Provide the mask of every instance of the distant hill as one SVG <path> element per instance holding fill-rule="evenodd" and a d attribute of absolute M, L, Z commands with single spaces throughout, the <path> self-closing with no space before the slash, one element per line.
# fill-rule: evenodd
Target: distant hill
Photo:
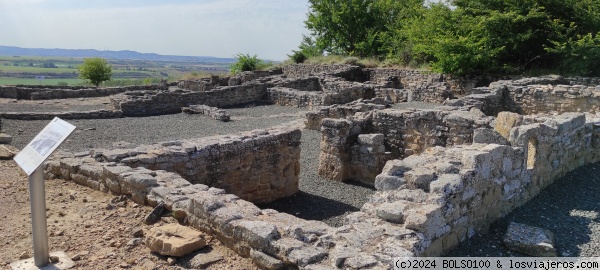
<path fill-rule="evenodd" d="M 10 46 L 0 46 L 0 55 L 11 56 L 34 56 L 57 57 L 75 57 L 79 58 L 88 57 L 99 57 L 109 59 L 127 59 L 138 60 L 161 61 L 194 62 L 219 63 L 232 63 L 237 60 L 233 58 L 221 58 L 206 56 L 185 56 L 163 55 L 152 53 L 142 53 L 128 50 L 118 51 L 102 51 L 91 49 L 65 49 L 25 48 Z"/>

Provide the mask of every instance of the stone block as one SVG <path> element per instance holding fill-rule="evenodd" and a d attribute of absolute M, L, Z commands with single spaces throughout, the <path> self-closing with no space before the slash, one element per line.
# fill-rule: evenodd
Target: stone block
<path fill-rule="evenodd" d="M 362 134 L 358 135 L 358 142 L 361 144 L 372 146 L 376 146 L 383 145 L 384 141 L 384 135 L 379 133 L 375 134 Z"/>
<path fill-rule="evenodd" d="M 509 141 L 499 133 L 496 131 L 491 129 L 485 128 L 478 128 L 473 131 L 473 143 L 491 144 L 510 145 Z"/>
<path fill-rule="evenodd" d="M 378 217 L 386 221 L 399 224 L 404 223 L 405 215 L 406 210 L 410 207 L 407 201 L 396 201 L 394 202 L 384 203 L 380 205 L 376 208 L 376 213 Z"/>
<path fill-rule="evenodd" d="M 171 223 L 162 226 L 151 228 L 146 235 L 145 242 L 146 245 L 149 249 L 162 255 L 182 257 L 202 248 L 206 245 L 203 234 L 193 229 L 175 223 Z"/>
<path fill-rule="evenodd" d="M 509 224 L 509 226 L 503 240 L 505 244 L 509 249 L 532 256 L 539 257 L 557 257 L 556 250 L 554 246 L 554 234 L 548 230 L 519 223 L 513 222 Z"/>
<path fill-rule="evenodd" d="M 0 133 L 0 144 L 10 144 L 12 140 L 12 136 L 9 135 L 5 133 Z"/>
<path fill-rule="evenodd" d="M 243 220 L 239 221 L 235 221 L 232 225 L 234 226 L 234 237 L 246 242 L 253 248 L 261 250 L 267 247 L 271 241 L 277 240 L 281 237 L 276 227 L 272 224 L 268 222 L 260 221 L 254 221 Z"/>
<path fill-rule="evenodd" d="M 504 111 L 506 112 L 500 112 L 497 117 L 495 123 L 494 130 L 498 132 L 501 136 L 508 140 L 510 139 L 510 131 L 513 127 L 521 125 L 523 121 L 523 116 L 519 115 L 520 114 Z"/>

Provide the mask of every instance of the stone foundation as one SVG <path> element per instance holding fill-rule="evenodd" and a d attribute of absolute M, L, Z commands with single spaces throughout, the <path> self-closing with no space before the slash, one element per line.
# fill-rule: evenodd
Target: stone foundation
<path fill-rule="evenodd" d="M 319 175 L 325 178 L 338 181 L 350 179 L 367 183 L 373 184 L 374 177 L 384 166 L 380 163 L 395 158 L 403 158 L 415 154 L 421 153 L 429 147 L 438 146 L 453 146 L 472 142 L 474 129 L 479 128 L 490 128 L 491 117 L 485 117 L 481 111 L 473 110 L 471 112 L 435 110 L 403 110 L 385 109 L 383 110 L 374 110 L 368 113 L 358 113 L 349 119 L 333 119 L 325 118 L 321 123 L 321 130 L 322 136 Z M 381 133 L 381 145 L 365 147 L 361 145 L 359 137 L 372 133 Z M 357 167 L 360 174 L 352 170 Z M 369 161 L 363 164 L 362 160 Z M 378 149 L 373 153 L 374 148 Z"/>
<path fill-rule="evenodd" d="M 298 128 L 299 122 L 289 126 L 276 127 L 266 130 L 258 130 L 232 135 L 206 137 L 201 139 L 165 142 L 153 145 L 140 146 L 134 149 L 95 150 L 93 154 L 97 161 L 116 162 L 133 168 L 142 167 L 152 170 L 163 170 L 177 173 L 193 184 L 204 184 L 212 187 L 221 188 L 244 199 L 257 203 L 271 202 L 276 199 L 293 195 L 298 191 L 298 177 L 300 170 L 300 143 L 301 133 Z"/>
<path fill-rule="evenodd" d="M 0 112 L 0 118 L 10 119 L 25 120 L 51 120 L 57 117 L 64 119 L 102 119 L 117 118 L 121 118 L 123 115 L 122 111 L 114 110 L 92 110 L 88 111 L 78 111 L 56 112 Z"/>

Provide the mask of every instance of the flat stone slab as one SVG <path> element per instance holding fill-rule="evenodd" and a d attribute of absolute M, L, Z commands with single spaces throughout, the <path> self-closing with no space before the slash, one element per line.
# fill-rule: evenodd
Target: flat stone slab
<path fill-rule="evenodd" d="M 505 244 L 510 249 L 525 254 L 537 257 L 555 257 L 557 256 L 554 244 L 554 235 L 551 231 L 544 229 L 514 222 L 511 222 L 503 239 Z"/>
<path fill-rule="evenodd" d="M 0 133 L 0 144 L 7 144 L 11 143 L 12 139 L 12 136 L 9 135 L 5 133 Z"/>
<path fill-rule="evenodd" d="M 191 228 L 174 223 L 152 228 L 148 232 L 145 241 L 146 246 L 154 252 L 164 255 L 181 257 L 198 250 L 206 246 L 206 242 L 202 233 Z"/>
<path fill-rule="evenodd" d="M 17 148 L 9 145 L 0 145 L 0 160 L 9 160 L 13 158 L 19 151 Z"/>
<path fill-rule="evenodd" d="M 35 266 L 33 257 L 28 259 L 18 261 L 10 264 L 11 269 L 16 270 L 49 270 L 64 269 L 68 269 L 73 268 L 75 264 L 64 251 L 58 251 L 56 252 L 52 252 L 48 255 L 58 257 L 58 263 L 49 263 L 43 267 L 39 267 Z"/>

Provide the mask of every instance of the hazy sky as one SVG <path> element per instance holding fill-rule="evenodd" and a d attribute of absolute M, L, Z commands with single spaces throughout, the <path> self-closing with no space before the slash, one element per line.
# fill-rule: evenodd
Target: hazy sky
<path fill-rule="evenodd" d="M 132 50 L 141 52 L 177 55 L 232 57 L 239 52 L 243 53 L 258 54 L 260 58 L 274 60 L 284 60 L 290 52 L 298 46 L 304 33 L 308 33 L 304 26 L 308 5 L 308 0 L 115 0 L 0 0 L 0 45 L 33 48 L 57 48 L 111 50 Z"/>

